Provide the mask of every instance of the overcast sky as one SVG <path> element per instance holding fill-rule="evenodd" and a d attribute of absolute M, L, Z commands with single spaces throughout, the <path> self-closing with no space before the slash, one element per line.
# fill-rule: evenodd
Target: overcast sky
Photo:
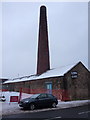
<path fill-rule="evenodd" d="M 9 2 L 5 3 L 2 3 L 2 55 L 2 77 L 0 74 L 0 77 L 11 78 L 34 74 L 36 73 L 37 61 L 37 55 L 38 39 L 39 19 L 40 6 L 44 4 L 47 8 L 48 29 L 49 42 L 50 58 L 50 67 L 52 68 L 56 68 L 61 66 L 65 66 L 69 64 L 78 63 L 76 62 L 82 61 L 87 67 L 88 65 L 88 3 L 78 2 L 72 2 L 74 3 L 66 2 L 68 3 L 63 2 L 63 3 L 59 2 L 53 3 L 54 2 L 45 3 L 47 2 L 43 3 L 37 2 L 39 3 L 30 2 L 26 3 L 20 2 L 14 3 Z"/>

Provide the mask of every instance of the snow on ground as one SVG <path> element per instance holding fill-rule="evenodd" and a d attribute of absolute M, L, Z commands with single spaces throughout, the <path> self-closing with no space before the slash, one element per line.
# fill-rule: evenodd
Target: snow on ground
<path fill-rule="evenodd" d="M 5 103 L 9 103 L 10 101 L 10 96 L 19 96 L 20 93 L 18 92 L 11 92 L 7 91 L 5 92 L 1 92 L 0 95 L 4 95 L 6 99 Z M 22 99 L 32 96 L 32 94 L 30 94 L 22 93 L 22 95 L 21 99 Z"/>
<path fill-rule="evenodd" d="M 4 102 L 0 101 L 0 116 L 7 114 L 20 113 L 20 109 L 18 105 L 18 102 L 10 102 L 10 96 L 19 96 L 20 93 L 18 92 L 9 92 L 11 91 L 1 92 L 0 90 L 0 96 L 3 96 L 4 95 L 6 99 L 6 101 Z M 31 94 L 22 93 L 22 95 L 21 99 L 27 98 L 33 95 Z"/>
<path fill-rule="evenodd" d="M 51 108 L 43 109 L 39 110 L 41 109 L 32 111 L 28 110 L 22 110 L 19 106 L 17 102 L 14 102 L 10 103 L 10 96 L 19 96 L 19 92 L 3 92 L 1 93 L 0 92 L 0 96 L 1 94 L 4 95 L 6 99 L 6 101 L 5 102 L 1 102 L 0 100 L 0 116 L 4 115 L 15 114 L 29 112 L 34 112 L 45 111 L 50 110 L 54 109 L 52 110 L 56 109 L 60 109 L 72 107 L 85 105 L 89 105 L 87 104 L 90 103 L 90 100 L 84 100 L 74 101 L 70 101 L 66 102 L 58 100 L 58 103 L 57 108 Z M 22 99 L 26 98 L 31 96 L 33 94 L 29 94 L 23 93 L 22 95 Z"/>
<path fill-rule="evenodd" d="M 58 102 L 58 106 L 61 108 L 66 108 L 79 106 L 85 105 L 89 105 L 87 104 L 90 103 L 90 100 L 80 100 L 76 101 L 67 101 L 69 102 L 60 101 Z"/>

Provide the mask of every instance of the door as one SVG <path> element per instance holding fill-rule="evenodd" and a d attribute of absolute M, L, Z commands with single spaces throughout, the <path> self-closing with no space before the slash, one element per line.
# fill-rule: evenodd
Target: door
<path fill-rule="evenodd" d="M 46 93 L 43 93 L 39 95 L 37 100 L 36 103 L 38 106 L 39 107 L 44 107 L 48 105 L 48 97 Z"/>
<path fill-rule="evenodd" d="M 53 94 L 52 93 L 52 83 L 46 83 L 46 85 L 47 93 Z"/>

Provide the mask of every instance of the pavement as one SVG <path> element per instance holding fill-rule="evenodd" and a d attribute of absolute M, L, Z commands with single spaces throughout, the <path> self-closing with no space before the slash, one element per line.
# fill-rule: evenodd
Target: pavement
<path fill-rule="evenodd" d="M 37 112 L 46 111 L 60 109 L 68 108 L 80 106 L 86 105 L 90 104 L 90 100 L 85 100 L 73 101 L 69 101 L 67 102 L 61 101 L 59 99 L 58 104 L 56 108 L 51 108 L 37 109 L 32 111 L 30 110 L 24 110 L 19 107 L 18 103 L 12 103 L 0 102 L 0 118 L 2 116 L 14 114 L 26 113 L 31 112 L 29 113 L 33 112 Z"/>

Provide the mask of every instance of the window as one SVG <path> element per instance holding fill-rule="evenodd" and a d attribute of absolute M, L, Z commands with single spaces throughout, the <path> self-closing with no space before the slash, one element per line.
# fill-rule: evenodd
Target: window
<path fill-rule="evenodd" d="M 53 98 L 54 96 L 50 94 L 48 94 L 49 99 L 50 98 Z"/>
<path fill-rule="evenodd" d="M 39 99 L 43 98 L 47 98 L 47 94 L 42 94 L 37 98 L 41 98 Z"/>

